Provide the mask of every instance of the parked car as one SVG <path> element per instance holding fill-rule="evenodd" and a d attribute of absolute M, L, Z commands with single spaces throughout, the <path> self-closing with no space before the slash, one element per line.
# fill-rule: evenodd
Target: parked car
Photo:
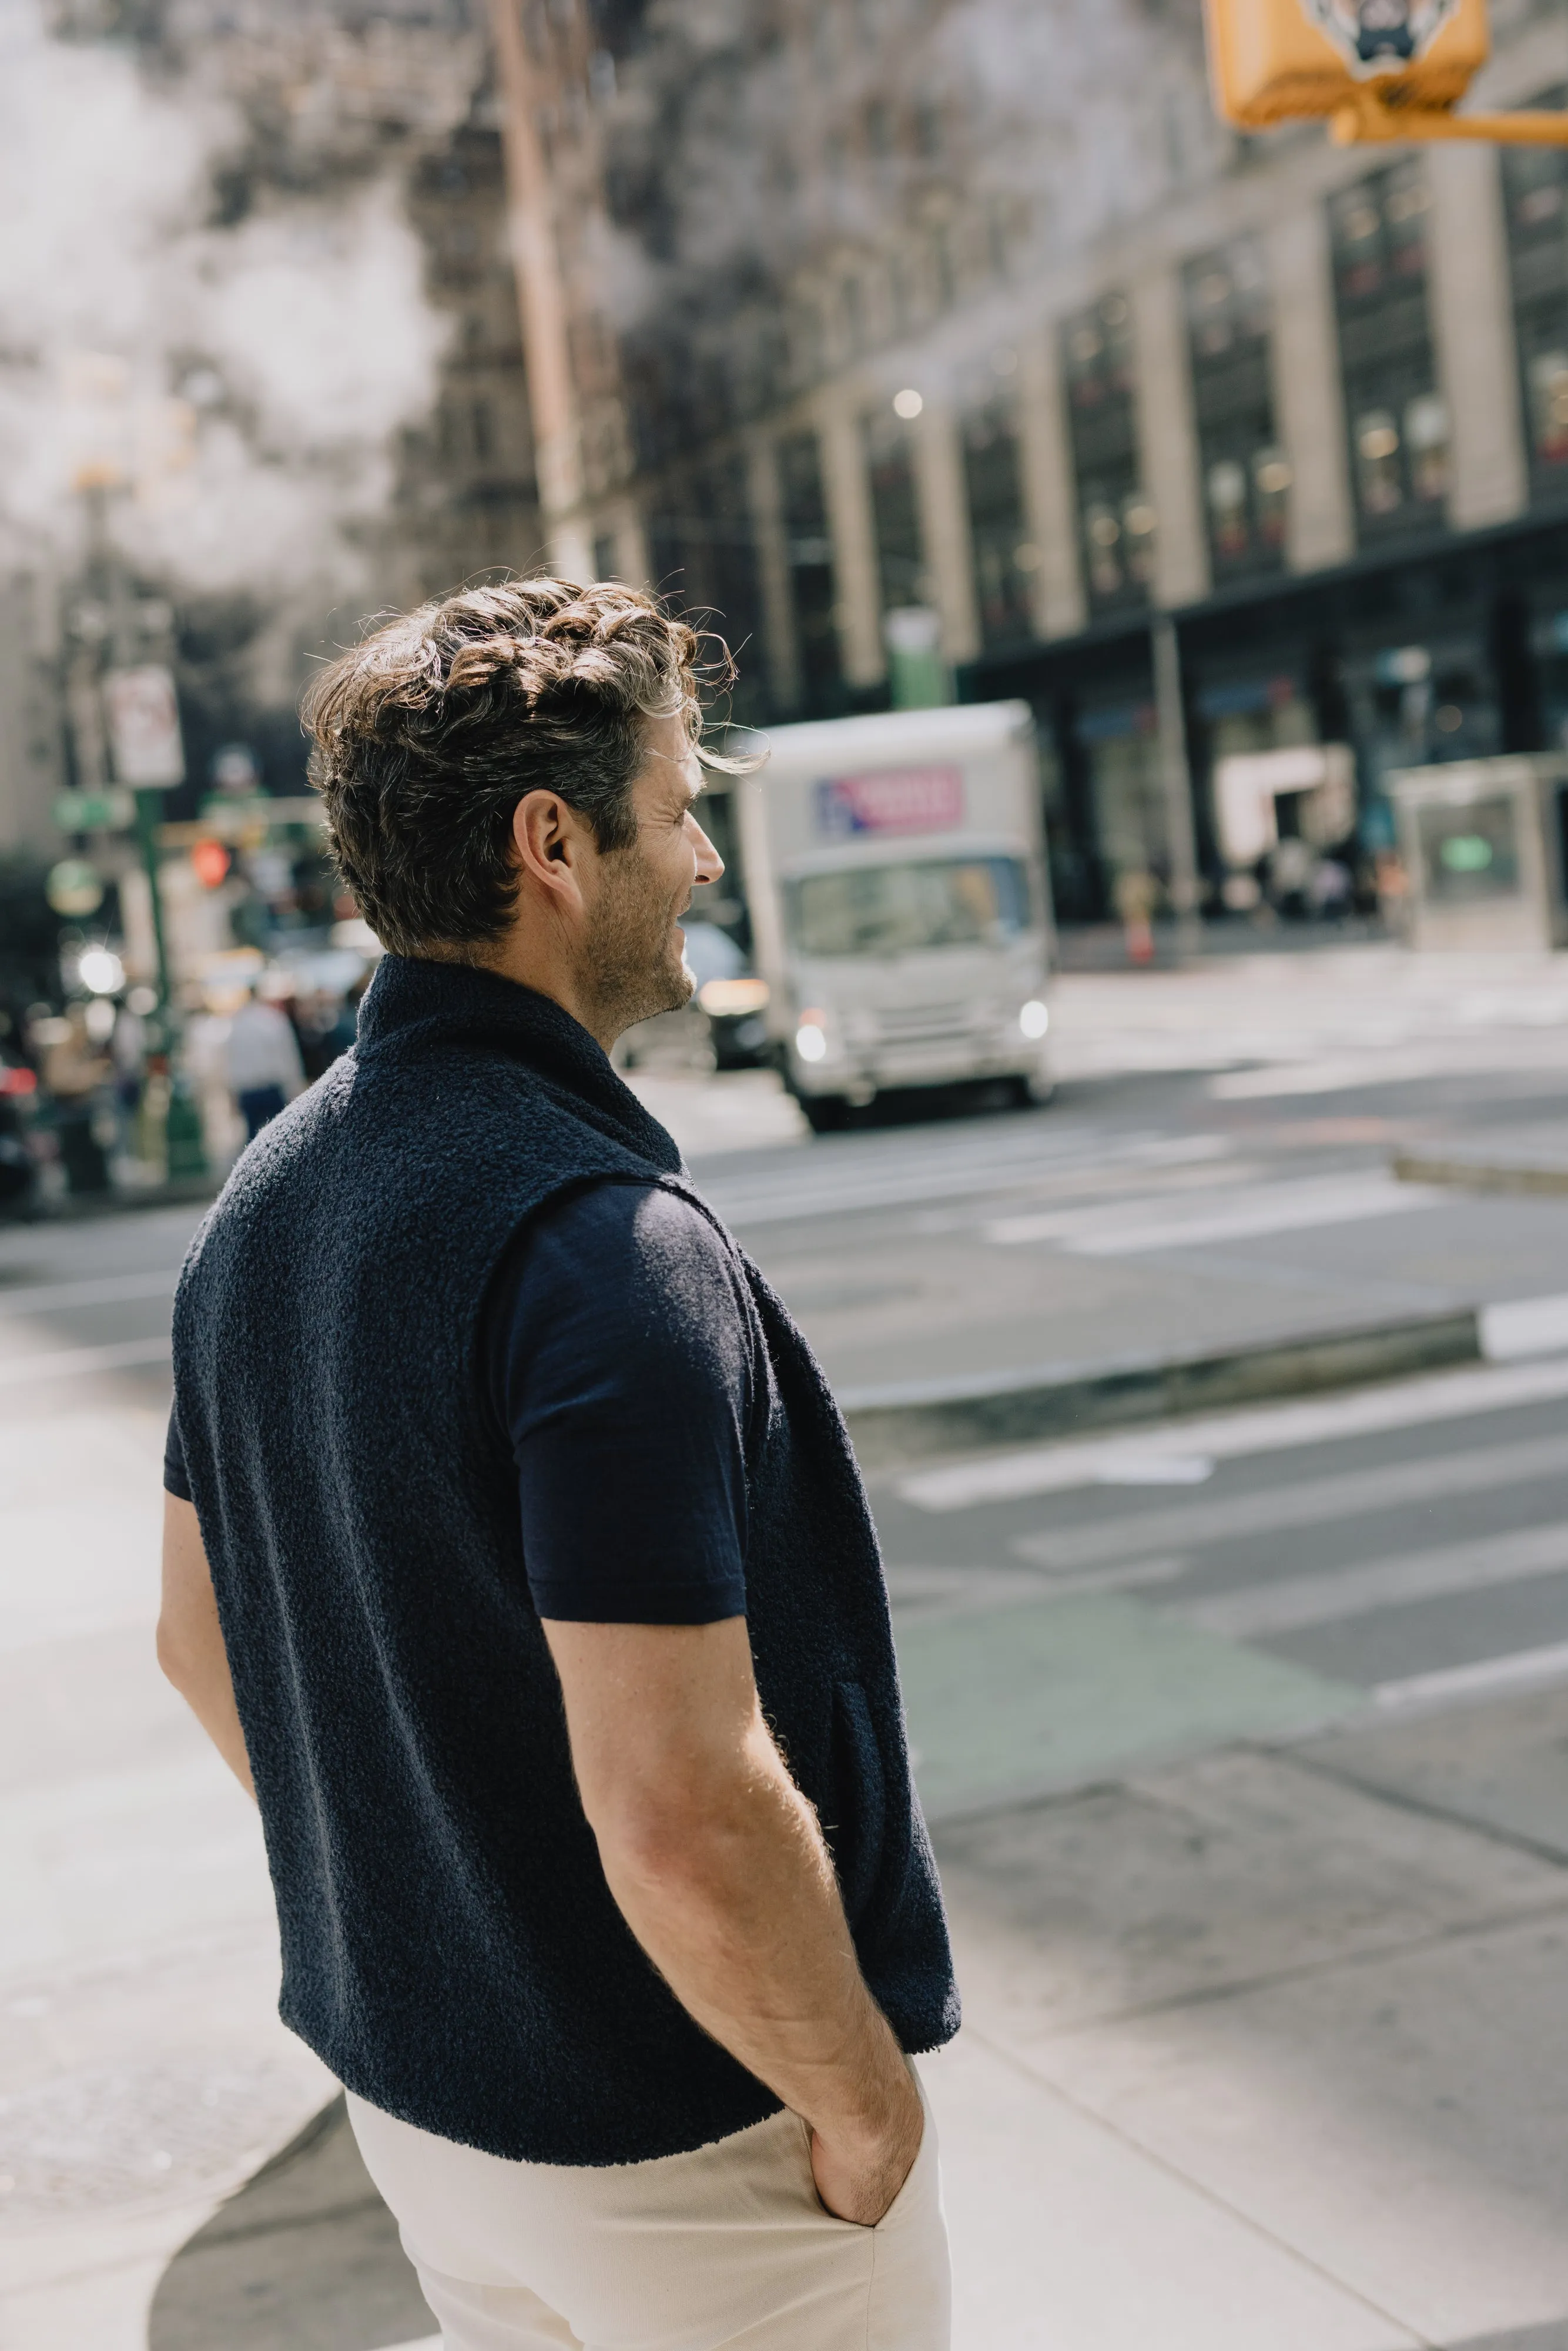
<path fill-rule="evenodd" d="M 721 1071 L 758 1066 L 770 1059 L 766 1014 L 769 995 L 768 985 L 751 970 L 742 948 L 728 932 L 711 922 L 689 919 L 685 925 L 685 961 L 697 984 L 695 1001 L 707 1020 L 716 1067 Z"/>

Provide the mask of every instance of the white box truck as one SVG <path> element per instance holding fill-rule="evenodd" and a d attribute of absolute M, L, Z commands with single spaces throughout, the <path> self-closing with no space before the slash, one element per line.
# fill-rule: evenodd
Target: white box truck
<path fill-rule="evenodd" d="M 1033 722 L 1027 704 L 1012 702 L 910 711 L 779 727 L 754 739 L 767 763 L 736 783 L 735 811 L 758 972 L 769 987 L 768 1028 L 785 1080 L 817 1132 L 835 1126 L 883 1091 L 986 1080 L 1006 1081 L 1020 1099 L 1043 1100 L 1050 1091 L 1047 1038 L 1052 925 Z"/>

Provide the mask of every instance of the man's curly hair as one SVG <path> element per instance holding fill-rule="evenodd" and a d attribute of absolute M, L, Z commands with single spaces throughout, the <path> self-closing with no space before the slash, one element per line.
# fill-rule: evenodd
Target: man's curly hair
<path fill-rule="evenodd" d="M 678 716 L 706 765 L 732 766 L 702 745 L 701 684 L 729 683 L 734 671 L 724 645 L 699 668 L 706 640 L 651 596 L 620 583 L 582 584 L 540 576 L 461 590 L 382 626 L 321 673 L 304 697 L 303 719 L 313 742 L 309 772 L 325 802 L 329 841 L 341 875 L 382 945 L 404 956 L 476 946 L 505 935 L 516 893 L 512 826 L 517 801 L 532 789 L 552 789 L 588 821 L 602 852 L 625 848 L 636 836 L 630 789 L 644 759 L 648 719 Z"/>

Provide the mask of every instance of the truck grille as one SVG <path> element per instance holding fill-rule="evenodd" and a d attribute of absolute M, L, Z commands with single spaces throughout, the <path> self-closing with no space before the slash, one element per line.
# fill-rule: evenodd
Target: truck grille
<path fill-rule="evenodd" d="M 962 1003 L 883 1008 L 878 1017 L 881 1039 L 890 1044 L 931 1042 L 967 1037 L 974 1024 L 970 1008 Z"/>

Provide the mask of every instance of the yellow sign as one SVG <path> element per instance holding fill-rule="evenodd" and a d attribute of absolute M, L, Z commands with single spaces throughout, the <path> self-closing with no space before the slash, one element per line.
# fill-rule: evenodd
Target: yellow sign
<path fill-rule="evenodd" d="M 1368 98 L 1385 109 L 1447 110 L 1456 104 L 1490 53 L 1486 0 L 1206 0 L 1211 68 L 1219 113 L 1239 128 L 1253 131 L 1304 116 L 1333 116 Z"/>

